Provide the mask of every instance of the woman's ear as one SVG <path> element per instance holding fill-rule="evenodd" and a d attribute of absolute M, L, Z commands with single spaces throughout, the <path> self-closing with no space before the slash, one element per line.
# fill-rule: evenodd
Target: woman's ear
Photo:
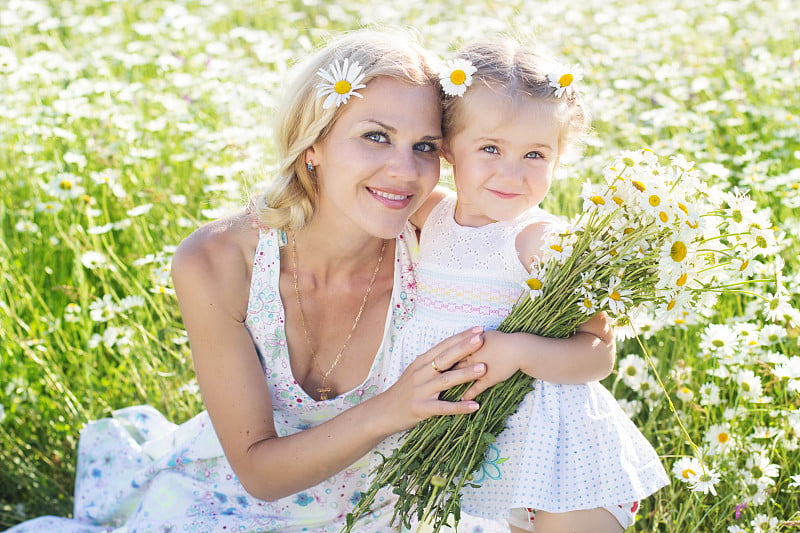
<path fill-rule="evenodd" d="M 310 164 L 315 167 L 317 164 L 314 159 L 315 154 L 315 150 L 314 145 L 313 145 L 306 149 L 306 150 L 304 154 L 304 160 L 307 165 Z"/>

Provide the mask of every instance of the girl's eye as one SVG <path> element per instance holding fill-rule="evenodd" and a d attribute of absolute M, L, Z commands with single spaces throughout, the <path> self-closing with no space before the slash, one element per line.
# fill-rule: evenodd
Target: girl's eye
<path fill-rule="evenodd" d="M 482 147 L 481 150 L 487 153 L 494 154 L 500 153 L 497 147 L 492 145 L 488 146 Z"/>
<path fill-rule="evenodd" d="M 544 154 L 538 151 L 534 151 L 527 153 L 525 157 L 527 158 L 534 159 L 544 159 Z"/>
<path fill-rule="evenodd" d="M 363 137 L 371 141 L 379 143 L 388 143 L 389 141 L 388 137 L 385 133 L 381 132 L 369 132 L 365 134 L 364 133 Z"/>
<path fill-rule="evenodd" d="M 439 148 L 437 144 L 430 142 L 421 142 L 414 144 L 413 149 L 416 151 L 428 153 L 433 153 L 438 152 Z"/>

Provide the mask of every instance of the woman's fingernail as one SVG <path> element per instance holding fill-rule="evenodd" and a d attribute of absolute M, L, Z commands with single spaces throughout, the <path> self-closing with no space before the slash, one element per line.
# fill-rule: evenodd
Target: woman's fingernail
<path fill-rule="evenodd" d="M 476 345 L 480 343 L 481 339 L 480 335 L 476 335 L 472 337 L 469 342 L 473 345 Z"/>

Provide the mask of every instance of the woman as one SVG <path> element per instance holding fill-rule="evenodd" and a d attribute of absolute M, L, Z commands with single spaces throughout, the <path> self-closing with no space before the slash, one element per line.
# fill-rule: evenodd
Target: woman
<path fill-rule="evenodd" d="M 405 37 L 383 32 L 359 31 L 338 40 L 308 60 L 277 119 L 281 168 L 269 191 L 246 211 L 200 228 L 179 246 L 173 262 L 174 283 L 191 345 L 195 369 L 207 411 L 176 428 L 150 408 L 131 408 L 89 425 L 81 436 L 74 520 L 43 518 L 13 530 L 103 531 L 105 526 L 125 526 L 127 531 L 338 531 L 366 483 L 371 449 L 384 438 L 433 415 L 470 413 L 479 407 L 474 401 L 439 402 L 438 392 L 483 375 L 486 365 L 467 365 L 444 372 L 481 346 L 480 329 L 459 333 L 417 358 L 397 382 L 386 388 L 384 373 L 396 332 L 411 312 L 414 286 L 412 256 L 417 240 L 408 220 L 438 182 L 441 110 L 435 79 L 423 52 Z M 390 531 L 392 496 L 387 494 L 383 506 L 356 526 L 356 531 Z M 501 526 L 484 521 L 484 532 Z"/>

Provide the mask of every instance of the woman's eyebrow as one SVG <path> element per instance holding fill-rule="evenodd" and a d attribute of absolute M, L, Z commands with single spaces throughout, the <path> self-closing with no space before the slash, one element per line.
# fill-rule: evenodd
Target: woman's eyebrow
<path fill-rule="evenodd" d="M 375 124 L 379 126 L 390 133 L 396 133 L 397 129 L 376 119 L 367 119 L 362 122 Z M 431 141 L 440 140 L 444 137 L 440 134 L 438 135 L 426 135 L 420 138 L 426 141 Z"/>

